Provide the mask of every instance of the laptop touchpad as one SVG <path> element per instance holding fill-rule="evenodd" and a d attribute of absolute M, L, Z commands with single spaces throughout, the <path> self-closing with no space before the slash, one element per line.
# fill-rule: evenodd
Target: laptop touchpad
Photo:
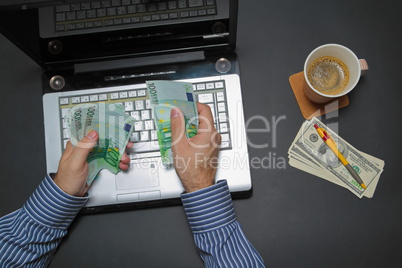
<path fill-rule="evenodd" d="M 146 188 L 159 186 L 159 174 L 157 166 L 157 162 L 153 161 L 146 161 L 142 160 L 141 162 L 136 163 L 131 162 L 128 170 L 119 172 L 116 176 L 116 190 L 125 190 Z"/>

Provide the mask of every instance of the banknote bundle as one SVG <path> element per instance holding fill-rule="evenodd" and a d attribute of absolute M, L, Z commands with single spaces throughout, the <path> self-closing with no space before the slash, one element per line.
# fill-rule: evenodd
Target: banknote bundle
<path fill-rule="evenodd" d="M 316 118 L 304 122 L 296 136 L 288 151 L 289 165 L 324 179 L 347 189 L 360 198 L 364 196 L 369 198 L 373 197 L 377 185 L 385 164 L 383 160 L 377 158 L 360 151 L 355 148 L 350 144 L 340 137 L 333 131 Z M 328 132 L 337 145 L 339 150 L 367 186 L 366 190 L 362 187 L 354 179 L 332 150 L 327 146 L 318 134 L 314 126 L 315 124 L 324 129 Z"/>
<path fill-rule="evenodd" d="M 134 123 L 134 119 L 125 113 L 123 105 L 102 102 L 100 103 L 81 104 L 72 108 L 64 119 L 69 133 L 72 144 L 76 147 L 80 140 L 93 130 L 97 131 L 99 135 L 99 139 L 95 147 L 92 149 L 87 158 L 89 171 L 88 172 L 87 184 L 90 185 L 101 169 L 107 169 L 116 175 L 119 170 L 119 165 L 120 159 L 124 152 L 130 136 L 133 130 Z"/>
<path fill-rule="evenodd" d="M 176 107 L 180 109 L 184 116 L 187 138 L 190 138 L 197 134 L 198 126 L 198 114 L 193 91 L 193 87 L 191 83 L 170 81 L 147 81 L 146 83 L 148 91 L 150 97 L 150 101 L 154 117 L 154 121 L 156 126 L 157 136 L 162 160 L 162 164 L 166 167 L 170 166 L 173 162 L 171 149 L 172 143 L 170 121 L 170 110 Z"/>

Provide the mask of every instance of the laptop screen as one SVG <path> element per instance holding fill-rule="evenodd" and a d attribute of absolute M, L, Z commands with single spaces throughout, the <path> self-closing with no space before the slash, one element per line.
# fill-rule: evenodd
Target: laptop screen
<path fill-rule="evenodd" d="M 62 68 L 69 68 L 75 64 L 106 60 L 181 52 L 222 50 L 227 48 L 233 49 L 235 45 L 237 12 L 237 0 L 208 0 L 146 1 L 142 0 L 74 1 L 63 1 L 64 4 L 53 6 L 62 1 L 1 1 L 0 6 L 8 6 L 12 3 L 16 6 L 26 4 L 44 4 L 48 2 L 52 2 L 51 7 L 0 9 L 0 31 L 47 71 Z"/>

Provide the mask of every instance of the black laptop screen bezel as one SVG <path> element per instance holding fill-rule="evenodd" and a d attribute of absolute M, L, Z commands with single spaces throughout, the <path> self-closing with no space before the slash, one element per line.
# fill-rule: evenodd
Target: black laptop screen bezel
<path fill-rule="evenodd" d="M 156 35 L 145 38 L 140 37 L 147 34 L 140 29 L 89 34 L 78 36 L 57 38 L 63 44 L 64 52 L 56 55 L 49 52 L 49 46 L 55 39 L 44 39 L 40 37 L 39 31 L 38 12 L 37 8 L 19 9 L 0 9 L 0 32 L 10 40 L 44 69 L 48 71 L 73 68 L 75 64 L 133 57 L 143 57 L 148 55 L 167 54 L 177 52 L 202 51 L 229 51 L 234 50 L 236 43 L 237 16 L 238 0 L 229 0 L 229 18 L 221 20 L 211 20 L 203 22 L 186 24 L 183 28 L 171 26 L 157 26 L 150 29 Z M 212 33 L 212 26 L 219 23 L 225 24 L 226 32 Z M 159 34 L 173 32 L 173 36 Z M 31 1 L 30 2 L 42 3 L 45 1 Z M 142 46 L 135 46 L 136 43 L 142 43 Z M 136 38 L 124 38 L 131 36 Z"/>

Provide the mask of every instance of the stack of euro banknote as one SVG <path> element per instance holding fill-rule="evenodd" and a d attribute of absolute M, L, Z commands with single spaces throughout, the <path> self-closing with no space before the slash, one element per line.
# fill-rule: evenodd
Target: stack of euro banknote
<path fill-rule="evenodd" d="M 119 103 L 107 102 L 95 102 L 77 105 L 71 108 L 64 120 L 73 146 L 89 146 L 80 142 L 87 134 L 93 130 L 97 131 L 99 135 L 99 139 L 87 158 L 89 173 L 86 184 L 90 185 L 101 169 L 106 169 L 116 175 L 119 171 L 119 163 L 130 137 L 134 130 L 135 119 L 130 116 L 126 113 L 123 105 Z M 186 133 L 187 139 L 197 134 L 198 126 L 198 114 L 193 91 L 193 87 L 191 83 L 168 81 L 147 81 L 146 83 L 154 115 L 154 120 L 156 127 L 159 146 L 163 165 L 167 167 L 173 164 L 171 145 L 172 147 L 170 121 L 170 111 L 174 108 L 178 108 L 182 111 L 185 123 Z"/>
<path fill-rule="evenodd" d="M 288 151 L 289 165 L 343 187 L 347 189 L 360 198 L 364 196 L 369 198 L 373 197 L 377 185 L 385 165 L 384 161 L 356 149 L 319 120 L 316 118 L 304 122 L 296 136 Z M 327 145 L 319 135 L 314 125 L 317 125 L 326 130 L 330 135 L 337 145 L 339 150 L 363 181 L 367 188 L 365 189 L 356 181 L 350 173 L 340 161 L 337 156 Z"/>

